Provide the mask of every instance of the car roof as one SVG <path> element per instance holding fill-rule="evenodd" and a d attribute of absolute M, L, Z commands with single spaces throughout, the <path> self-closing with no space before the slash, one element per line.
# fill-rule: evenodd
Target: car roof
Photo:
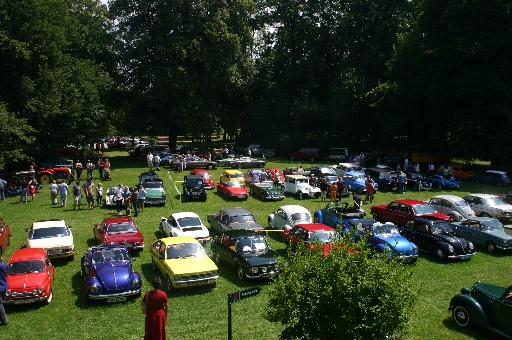
<path fill-rule="evenodd" d="M 309 232 L 313 231 L 328 230 L 335 230 L 335 229 L 324 224 L 320 223 L 299 223 L 301 224 L 297 224 L 296 227 L 300 227 L 305 230 Z"/>
<path fill-rule="evenodd" d="M 177 212 L 170 215 L 176 219 L 191 217 L 195 217 L 199 218 L 199 217 L 196 213 L 192 212 Z"/>
<path fill-rule="evenodd" d="M 208 170 L 204 169 L 192 169 L 191 172 L 196 173 L 211 173 Z"/>
<path fill-rule="evenodd" d="M 358 166 L 357 164 L 353 163 L 339 163 L 337 164 L 342 166 L 349 167 L 353 167 Z"/>
<path fill-rule="evenodd" d="M 27 260 L 42 260 L 44 261 L 46 259 L 47 253 L 45 249 L 43 248 L 22 248 L 17 250 L 11 255 L 11 256 L 8 263 L 11 263 L 11 261 L 18 262 L 16 261 Z"/>
<path fill-rule="evenodd" d="M 184 178 L 187 179 L 201 179 L 202 181 L 202 177 L 199 175 L 185 175 Z"/>
<path fill-rule="evenodd" d="M 253 214 L 252 212 L 244 208 L 236 207 L 232 208 L 225 208 L 221 210 L 223 212 L 230 216 L 243 215 Z"/>
<path fill-rule="evenodd" d="M 43 228 L 60 227 L 64 227 L 67 225 L 66 224 L 64 220 L 56 219 L 52 219 L 50 220 L 44 220 L 38 221 L 33 223 L 32 227 L 35 229 Z"/>
<path fill-rule="evenodd" d="M 398 199 L 400 200 L 395 200 L 390 203 L 395 202 L 406 204 L 409 205 L 425 204 L 428 204 L 428 202 L 418 200 L 408 199 Z"/>
<path fill-rule="evenodd" d="M 232 174 L 235 173 L 241 173 L 241 171 L 233 169 L 228 169 L 230 170 L 225 170 L 224 173 Z"/>
<path fill-rule="evenodd" d="M 441 194 L 443 195 L 436 195 L 431 198 L 437 198 L 444 199 L 452 201 L 457 201 L 462 200 L 462 198 L 458 196 L 454 195 Z"/>
<path fill-rule="evenodd" d="M 166 245 L 183 243 L 199 243 L 195 238 L 188 236 L 176 236 L 174 237 L 170 237 L 159 239 Z"/>
<path fill-rule="evenodd" d="M 356 171 L 348 171 L 350 172 L 345 172 L 345 175 L 349 175 L 356 176 L 361 175 L 365 176 L 365 173 L 364 172 Z"/>
<path fill-rule="evenodd" d="M 237 229 L 239 230 L 228 230 L 223 232 L 223 234 L 228 236 L 235 237 L 242 237 L 261 236 L 265 236 L 261 233 L 259 233 L 253 230 L 241 229 Z"/>
<path fill-rule="evenodd" d="M 112 217 L 104 218 L 104 222 L 109 223 L 115 223 L 130 222 L 134 222 L 131 217 L 123 216 L 119 217 Z"/>
<path fill-rule="evenodd" d="M 485 172 L 490 173 L 495 173 L 502 174 L 506 174 L 506 171 L 492 170 L 488 170 Z"/>
<path fill-rule="evenodd" d="M 471 193 L 465 196 L 472 196 L 484 198 L 498 197 L 498 196 L 490 194 L 476 193 Z"/>
<path fill-rule="evenodd" d="M 290 178 L 297 179 L 307 179 L 309 178 L 303 175 L 287 175 L 285 176 Z"/>
<path fill-rule="evenodd" d="M 300 213 L 307 212 L 309 215 L 309 210 L 302 206 L 298 205 L 285 205 L 280 207 L 280 209 L 281 209 L 287 213 Z"/>

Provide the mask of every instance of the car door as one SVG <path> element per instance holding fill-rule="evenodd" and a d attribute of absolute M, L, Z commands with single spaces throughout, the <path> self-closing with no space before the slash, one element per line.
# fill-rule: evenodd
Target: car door
<path fill-rule="evenodd" d="M 170 236 L 178 236 L 182 233 L 180 233 L 180 229 L 177 222 L 175 218 L 171 217 L 170 217 L 167 222 L 163 225 L 167 225 L 168 230 L 167 230 L 166 234 Z"/>
<path fill-rule="evenodd" d="M 99 245 L 100 244 L 106 244 L 106 240 L 107 226 L 104 220 L 100 225 L 97 225 L 94 229 L 95 237 Z"/>
<path fill-rule="evenodd" d="M 92 255 L 90 251 L 87 251 L 85 255 L 83 266 L 83 272 L 82 274 L 86 277 L 90 276 L 91 274 L 91 267 L 90 269 L 91 257 Z M 47 264 L 49 262 L 48 258 L 47 260 Z"/>
<path fill-rule="evenodd" d="M 405 237 L 410 241 L 414 243 L 421 249 L 426 250 L 430 250 L 432 242 L 430 235 L 430 226 L 425 223 L 421 221 L 409 220 L 411 221 L 407 221 L 404 230 L 405 231 L 403 235 Z"/>
<path fill-rule="evenodd" d="M 500 326 L 500 329 L 508 334 L 512 334 L 512 323 L 509 321 L 512 320 L 512 293 L 509 288 L 504 295 L 504 298 L 494 301 L 493 306 L 495 315 L 498 322 Z"/>
<path fill-rule="evenodd" d="M 276 213 L 274 217 L 274 225 L 277 230 L 284 230 L 287 222 L 287 215 L 283 210 L 279 209 Z"/>
<path fill-rule="evenodd" d="M 390 202 L 387 207 L 378 212 L 379 216 L 382 220 L 394 222 L 396 221 L 399 207 L 399 203 L 397 202 Z"/>
<path fill-rule="evenodd" d="M 165 261 L 166 255 L 166 247 L 164 243 L 160 241 L 156 241 L 152 246 L 152 250 L 153 260 L 156 266 L 163 275 L 166 275 Z"/>

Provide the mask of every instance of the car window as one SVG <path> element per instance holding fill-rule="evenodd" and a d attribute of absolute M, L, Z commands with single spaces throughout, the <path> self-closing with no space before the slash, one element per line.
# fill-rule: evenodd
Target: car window
<path fill-rule="evenodd" d="M 21 261 L 10 263 L 9 266 L 7 270 L 10 275 L 30 273 L 34 273 L 43 272 L 45 269 L 45 264 L 43 261 L 37 260 L 29 260 L 27 261 Z"/>
<path fill-rule="evenodd" d="M 69 230 L 68 228 L 64 227 L 52 227 L 48 228 L 41 228 L 33 229 L 30 234 L 29 238 L 32 239 L 40 239 L 47 238 L 60 237 L 64 237 L 70 235 Z"/>
<path fill-rule="evenodd" d="M 183 217 L 185 218 L 181 218 L 178 220 L 181 228 L 185 228 L 195 226 L 200 226 L 201 224 L 200 219 L 197 217 Z"/>
<path fill-rule="evenodd" d="M 230 221 L 230 223 L 256 223 L 256 221 L 254 215 L 250 214 L 246 215 L 241 215 L 231 216 Z"/>
<path fill-rule="evenodd" d="M 307 221 L 311 221 L 311 217 L 309 213 L 295 213 L 291 215 L 291 219 L 294 221 L 300 221 L 298 220 Z"/>
<path fill-rule="evenodd" d="M 490 197 L 486 199 L 488 200 L 487 201 L 488 205 L 495 206 L 503 205 L 507 205 L 508 204 L 499 197 Z"/>
<path fill-rule="evenodd" d="M 178 244 L 172 244 L 167 246 L 166 255 L 166 259 L 186 258 L 191 257 L 202 257 L 206 255 L 202 247 L 199 243 L 180 243 Z"/>
<path fill-rule="evenodd" d="M 436 213 L 435 209 L 429 204 L 417 204 L 419 205 L 414 205 L 412 208 L 414 213 L 419 215 L 424 214 L 431 214 Z"/>
<path fill-rule="evenodd" d="M 430 229 L 428 225 L 422 222 L 416 221 L 416 222 L 413 226 L 414 229 L 419 232 L 428 233 L 430 232 Z"/>
<path fill-rule="evenodd" d="M 109 224 L 108 231 L 110 233 L 116 234 L 121 233 L 125 233 L 136 232 L 137 230 L 134 224 L 130 222 L 125 222 L 121 223 L 113 223 Z"/>
<path fill-rule="evenodd" d="M 243 237 L 238 239 L 236 246 L 236 252 L 240 254 L 253 253 L 264 253 L 268 251 L 268 245 L 264 237 L 260 236 L 252 236 L 248 237 Z"/>

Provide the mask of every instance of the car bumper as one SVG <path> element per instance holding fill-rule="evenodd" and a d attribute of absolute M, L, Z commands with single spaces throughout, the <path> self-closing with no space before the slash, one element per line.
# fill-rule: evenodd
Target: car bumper
<path fill-rule="evenodd" d="M 213 276 L 215 277 L 204 278 L 206 279 L 188 280 L 180 280 L 172 281 L 172 284 L 174 288 L 183 288 L 197 286 L 207 285 L 216 283 L 218 276 Z"/>
<path fill-rule="evenodd" d="M 16 304 L 14 305 L 23 304 L 28 304 L 32 303 L 45 302 L 48 300 L 48 296 L 29 296 L 19 297 L 11 296 L 7 298 L 4 298 L 3 303 L 4 304 Z"/>
<path fill-rule="evenodd" d="M 266 278 L 273 278 L 277 276 L 279 272 L 275 271 L 271 271 L 269 272 L 257 274 L 251 274 L 245 273 L 245 275 L 246 277 L 251 279 Z"/>
<path fill-rule="evenodd" d="M 165 199 L 147 199 L 146 197 L 145 204 L 146 205 L 157 205 L 166 203 L 167 200 Z"/>
<path fill-rule="evenodd" d="M 396 258 L 400 260 L 403 263 L 414 263 L 418 258 L 418 254 L 414 254 L 416 255 L 397 255 Z"/>
<path fill-rule="evenodd" d="M 452 259 L 464 260 L 468 260 L 476 253 L 473 253 L 469 254 L 454 254 L 447 256 L 447 258 Z"/>
<path fill-rule="evenodd" d="M 70 251 L 61 251 L 57 252 L 58 250 L 47 249 L 49 259 L 50 258 L 54 258 L 69 257 L 74 255 L 74 250 Z"/>
<path fill-rule="evenodd" d="M 500 244 L 496 245 L 496 248 L 502 250 L 512 250 L 512 244 Z"/>
<path fill-rule="evenodd" d="M 268 200 L 272 200 L 276 201 L 285 199 L 284 198 L 284 195 L 280 194 L 268 194 L 270 195 L 265 195 L 265 199 Z"/>
<path fill-rule="evenodd" d="M 139 288 L 140 289 L 120 293 L 110 294 L 108 294 L 88 295 L 89 298 L 95 300 L 101 300 L 105 299 L 112 300 L 107 302 L 118 302 L 126 300 L 126 297 L 137 295 L 141 295 L 141 289 Z"/>

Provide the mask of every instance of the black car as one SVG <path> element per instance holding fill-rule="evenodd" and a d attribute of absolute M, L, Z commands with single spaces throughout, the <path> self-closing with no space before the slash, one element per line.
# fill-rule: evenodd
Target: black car
<path fill-rule="evenodd" d="M 374 182 L 378 184 L 379 190 L 384 191 L 392 191 L 397 190 L 397 180 L 391 176 L 390 170 L 379 168 L 366 168 L 365 171 L 366 175 L 370 177 Z"/>
<path fill-rule="evenodd" d="M 202 176 L 198 175 L 188 175 L 184 177 L 183 188 L 184 196 L 189 200 L 198 200 L 207 201 L 207 192 L 205 188 Z"/>
<path fill-rule="evenodd" d="M 185 158 L 186 170 L 191 169 L 204 168 L 209 170 L 214 169 L 218 167 L 218 163 L 214 161 L 209 161 L 206 159 L 201 158 L 196 156 L 187 156 Z M 169 159 L 168 163 L 171 168 L 175 168 L 177 171 L 180 167 L 181 159 L 179 158 L 175 158 L 170 160 Z"/>
<path fill-rule="evenodd" d="M 278 274 L 276 254 L 270 247 L 264 235 L 251 230 L 230 230 L 222 233 L 220 237 L 212 240 L 211 246 L 214 261 L 218 264 L 225 262 L 235 267 L 239 280 L 262 278 L 273 278 Z"/>
<path fill-rule="evenodd" d="M 424 218 L 416 217 L 407 220 L 400 230 L 401 235 L 417 245 L 420 250 L 435 255 L 438 259 L 443 260 L 451 259 L 466 260 L 470 259 L 475 253 L 475 251 L 473 243 L 459 236 L 446 221 L 434 218 Z"/>
<path fill-rule="evenodd" d="M 429 183 L 424 180 L 422 175 L 420 173 L 412 172 L 405 172 L 407 180 L 406 186 L 411 189 L 415 191 L 424 190 L 431 190 L 432 188 L 432 183 Z"/>
<path fill-rule="evenodd" d="M 157 174 L 154 172 L 144 172 L 139 175 L 139 184 L 145 185 L 144 184 L 145 182 L 149 180 L 157 179 L 159 178 Z"/>
<path fill-rule="evenodd" d="M 310 168 L 310 175 L 313 175 L 318 178 L 333 177 L 337 179 L 338 175 L 332 167 L 324 165 L 317 165 L 319 166 L 314 166 Z"/>
<path fill-rule="evenodd" d="M 244 208 L 237 208 L 225 208 L 221 210 L 216 214 L 212 214 L 207 216 L 207 220 L 210 225 L 210 229 L 220 234 L 221 233 L 228 230 L 263 230 L 265 229 L 261 224 L 257 223 L 256 219 L 253 213 L 248 210 Z"/>

